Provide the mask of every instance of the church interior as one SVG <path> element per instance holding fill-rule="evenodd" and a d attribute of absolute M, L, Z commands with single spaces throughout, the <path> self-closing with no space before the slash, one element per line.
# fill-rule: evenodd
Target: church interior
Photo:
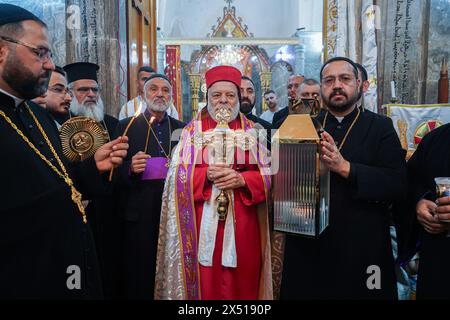
<path fill-rule="evenodd" d="M 333 57 L 346 57 L 362 65 L 366 69 L 369 86 L 362 99 L 365 109 L 391 118 L 396 132 L 408 158 L 412 155 L 425 135 L 434 129 L 450 122 L 449 86 L 448 73 L 450 21 L 450 0 L 282 0 L 114 0 L 108 1 L 86 0 L 3 0 L 2 2 L 20 6 L 30 11 L 47 24 L 54 65 L 63 66 L 78 62 L 90 62 L 99 65 L 98 82 L 106 113 L 117 118 L 121 107 L 138 95 L 137 76 L 140 67 L 149 66 L 169 79 L 172 87 L 172 102 L 180 121 L 188 123 L 207 105 L 207 85 L 205 75 L 211 68 L 222 65 L 233 66 L 253 81 L 256 95 L 254 114 L 260 117 L 269 107 L 264 96 L 270 89 L 277 95 L 279 109 L 289 105 L 287 86 L 290 76 L 297 75 L 320 82 L 320 71 L 324 62 Z M 416 276 L 413 263 L 399 270 L 398 298 L 402 300 L 414 299 Z M 283 250 L 281 242 L 279 252 Z"/>

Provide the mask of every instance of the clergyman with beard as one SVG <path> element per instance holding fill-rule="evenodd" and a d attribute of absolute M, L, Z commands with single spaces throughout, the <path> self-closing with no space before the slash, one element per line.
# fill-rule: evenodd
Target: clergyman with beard
<path fill-rule="evenodd" d="M 271 133 L 272 125 L 268 122 L 253 114 L 253 109 L 255 105 L 256 99 L 256 92 L 254 83 L 252 79 L 244 75 L 241 80 L 240 93 L 240 112 L 248 119 L 254 122 L 259 124 L 261 129 L 264 128 L 267 132 L 267 138 L 265 145 L 270 150 Z M 254 127 L 257 128 L 258 126 Z"/>
<path fill-rule="evenodd" d="M 72 116 L 84 116 L 93 119 L 101 125 L 108 133 L 110 137 L 114 134 L 118 121 L 117 119 L 104 113 L 104 105 L 100 94 L 100 90 L 98 82 L 98 74 L 99 66 L 95 64 L 86 62 L 78 62 L 64 66 L 64 71 L 66 72 L 70 90 L 73 96 L 70 108 L 70 112 Z"/>
<path fill-rule="evenodd" d="M 92 228 L 100 264 L 100 269 L 103 282 L 103 292 L 106 299 L 112 299 L 120 297 L 120 285 L 119 280 L 121 271 L 117 262 L 120 258 L 120 252 L 118 249 L 120 242 L 117 236 L 120 232 L 119 212 L 116 209 L 117 190 L 113 184 L 106 184 L 106 188 L 101 192 L 84 197 L 83 200 L 89 201 L 86 208 L 87 213 L 91 218 L 90 223 Z M 104 113 L 104 105 L 100 93 L 98 81 L 98 74 L 99 66 L 93 63 L 81 62 L 71 64 L 67 65 L 63 68 L 67 74 L 68 87 L 73 97 L 70 106 L 70 117 L 79 116 L 87 117 L 96 121 L 108 134 L 110 141 L 114 134 L 118 123 L 117 119 Z"/>
<path fill-rule="evenodd" d="M 396 281 L 390 235 L 389 205 L 397 199 L 401 199 L 406 188 L 405 162 L 401 145 L 390 118 L 367 111 L 363 112 L 357 106 L 360 84 L 357 67 L 350 59 L 337 57 L 326 62 L 322 67 L 320 74 L 322 99 L 328 110 L 322 110 L 318 118 L 325 131 L 322 135 L 321 159 L 330 170 L 330 224 L 319 239 L 307 239 L 287 235 L 281 291 L 281 298 L 286 299 L 396 299 Z"/>
<path fill-rule="evenodd" d="M 128 134 L 130 145 L 128 156 L 118 171 L 117 189 L 120 199 L 121 220 L 125 234 L 123 240 L 124 249 L 123 264 L 125 268 L 124 272 L 125 294 L 128 299 L 153 299 L 153 290 L 155 274 L 156 254 L 158 241 L 161 201 L 168 164 L 170 163 L 171 154 L 177 143 L 176 139 L 172 140 L 172 134 L 177 130 L 183 128 L 185 124 L 167 115 L 167 111 L 172 101 L 172 88 L 167 76 L 160 74 L 153 74 L 146 81 L 143 92 L 146 109 L 133 122 L 129 128 Z M 118 134 L 122 134 L 132 118 L 131 117 L 120 121 L 117 130 Z"/>
<path fill-rule="evenodd" d="M 241 82 L 241 72 L 232 66 L 216 66 L 205 73 L 208 104 L 184 129 L 180 140 L 174 152 L 166 181 L 163 197 L 155 290 L 155 299 L 217 300 L 226 299 L 272 299 L 272 288 L 267 203 L 270 186 L 270 177 L 261 173 L 259 163 L 255 161 L 256 156 L 252 151 L 229 145 L 227 164 L 211 155 L 209 147 L 200 142 L 203 134 L 213 134 L 221 115 L 225 113 L 232 115 L 227 120 L 229 129 L 242 134 L 251 130 L 253 123 L 239 112 L 239 94 Z M 229 194 L 228 212 L 225 219 L 219 220 L 217 208 L 218 199 L 222 189 Z M 233 159 L 230 154 L 238 154 Z"/>
<path fill-rule="evenodd" d="M 83 194 L 95 191 L 102 183 L 100 173 L 107 172 L 121 163 L 127 148 L 126 138 L 117 139 L 101 147 L 90 160 L 83 163 L 73 171 L 63 157 L 58 131 L 53 120 L 46 110 L 30 101 L 46 92 L 50 75 L 54 68 L 47 27 L 41 20 L 28 11 L 18 6 L 0 3 L 0 149 L 2 153 L 0 160 L 1 217 L 0 230 L 0 299 L 85 299 L 102 297 L 101 280 L 89 221 L 78 198 L 79 192 Z"/>
<path fill-rule="evenodd" d="M 52 73 L 49 83 L 47 92 L 45 97 L 46 107 L 47 111 L 51 114 L 57 123 L 57 126 L 60 127 L 69 117 L 69 112 L 70 104 L 72 100 L 71 92 L 68 90 L 68 86 L 65 72 L 60 66 L 55 66 L 55 69 Z"/>

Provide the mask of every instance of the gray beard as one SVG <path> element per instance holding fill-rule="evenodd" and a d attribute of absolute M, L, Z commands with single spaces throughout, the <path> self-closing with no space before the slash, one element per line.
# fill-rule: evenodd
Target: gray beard
<path fill-rule="evenodd" d="M 168 110 L 170 105 L 170 102 L 164 105 L 161 105 L 155 104 L 146 100 L 147 107 L 151 110 L 155 112 L 164 112 Z"/>
<path fill-rule="evenodd" d="M 102 99 L 100 98 L 95 106 L 85 106 L 84 101 L 80 104 L 76 98 L 74 98 L 71 103 L 70 108 L 70 112 L 71 112 L 76 116 L 84 116 L 93 119 L 97 122 L 99 122 L 103 121 L 104 117 L 104 105 Z"/>

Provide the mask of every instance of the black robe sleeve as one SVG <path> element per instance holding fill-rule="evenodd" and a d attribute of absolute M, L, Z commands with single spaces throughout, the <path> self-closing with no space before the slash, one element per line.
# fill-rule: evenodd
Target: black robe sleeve
<path fill-rule="evenodd" d="M 381 137 L 378 144 L 373 147 L 378 149 L 376 153 L 375 165 L 370 165 L 354 162 L 350 162 L 350 171 L 349 180 L 354 186 L 357 198 L 371 201 L 392 202 L 404 197 L 406 186 L 406 178 L 405 161 L 402 157 L 403 154 L 399 140 L 390 119 L 386 118 L 376 124 L 380 126 Z"/>

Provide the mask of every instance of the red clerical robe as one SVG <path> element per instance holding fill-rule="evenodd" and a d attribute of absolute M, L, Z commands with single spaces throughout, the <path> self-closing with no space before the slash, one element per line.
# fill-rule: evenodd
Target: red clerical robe
<path fill-rule="evenodd" d="M 249 164 L 249 152 L 245 151 L 245 164 L 237 164 L 237 150 L 235 152 L 233 169 L 239 172 L 243 177 L 246 183 L 245 187 L 234 189 L 235 231 L 235 237 L 237 260 L 237 268 L 223 267 L 221 260 L 225 221 L 219 221 L 217 231 L 212 267 L 207 267 L 200 265 L 201 291 L 201 299 L 258 299 L 258 294 L 262 260 L 260 234 L 256 205 L 266 200 L 265 191 L 263 180 L 256 164 Z M 212 184 L 206 177 L 208 164 L 204 163 L 196 165 L 194 172 L 194 197 L 196 216 L 197 230 L 200 230 L 204 202 L 210 199 L 212 191 Z M 218 124 L 207 114 L 202 120 L 202 131 L 213 130 Z M 242 129 L 239 117 L 228 124 L 231 130 Z"/>

